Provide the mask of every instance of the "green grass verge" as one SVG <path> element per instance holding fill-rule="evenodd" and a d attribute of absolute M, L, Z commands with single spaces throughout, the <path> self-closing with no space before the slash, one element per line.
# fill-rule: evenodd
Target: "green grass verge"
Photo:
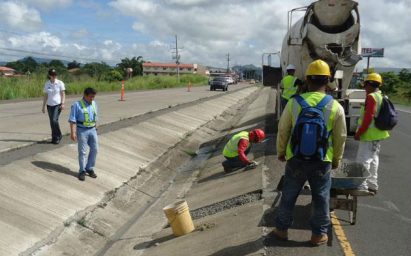
<path fill-rule="evenodd" d="M 390 99 L 393 103 L 407 106 L 411 106 L 411 101 L 408 99 L 407 98 L 396 95 L 391 95 L 393 96 L 389 96 Z"/>
<path fill-rule="evenodd" d="M 47 78 L 43 75 L 33 74 L 29 77 L 16 77 L 10 78 L 0 77 L 0 100 L 23 99 L 35 98 L 43 96 L 43 88 Z M 195 86 L 206 85 L 209 77 L 201 75 L 181 75 L 179 84 L 175 76 L 143 76 L 135 77 L 125 82 L 125 89 L 128 91 L 132 90 L 155 89 L 182 87 L 186 87 L 190 81 L 194 87 Z M 69 74 L 65 76 L 59 77 L 66 85 L 66 95 L 77 94 L 82 94 L 86 87 L 94 87 L 99 92 L 107 92 L 116 91 L 120 92 L 121 88 L 121 82 L 119 81 L 114 82 L 98 81 L 86 75 L 76 76 Z"/>

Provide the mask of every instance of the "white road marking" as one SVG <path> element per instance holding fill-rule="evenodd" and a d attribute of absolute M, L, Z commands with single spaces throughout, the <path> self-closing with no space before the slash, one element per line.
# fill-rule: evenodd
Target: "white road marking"
<path fill-rule="evenodd" d="M 399 111 L 411 114 L 411 111 L 406 110 L 402 109 L 398 109 L 397 107 L 397 111 Z"/>

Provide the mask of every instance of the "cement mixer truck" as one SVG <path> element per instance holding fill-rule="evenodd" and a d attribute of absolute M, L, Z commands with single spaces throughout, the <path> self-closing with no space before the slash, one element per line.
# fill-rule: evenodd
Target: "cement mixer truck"
<path fill-rule="evenodd" d="M 355 66 L 361 59 L 360 50 L 360 18 L 358 8 L 358 1 L 350 0 L 320 0 L 312 3 L 308 6 L 294 9 L 288 12 L 288 31 L 283 41 L 281 55 L 281 65 L 283 76 L 286 72 L 286 67 L 290 64 L 296 65 L 296 70 L 295 74 L 299 79 L 304 80 L 304 74 L 308 64 L 317 59 L 321 59 L 327 62 L 331 68 L 332 78 L 329 87 L 333 90 L 332 94 L 343 106 L 346 112 L 347 130 L 352 133 L 355 131 L 361 105 L 364 101 L 366 96 L 364 90 L 350 89 L 350 86 Z M 300 12 L 305 14 L 293 25 L 293 15 Z"/>

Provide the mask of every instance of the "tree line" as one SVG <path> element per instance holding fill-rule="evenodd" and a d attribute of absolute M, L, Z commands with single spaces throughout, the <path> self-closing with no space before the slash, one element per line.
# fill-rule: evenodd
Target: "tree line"
<path fill-rule="evenodd" d="M 398 74 L 394 72 L 387 72 L 381 73 L 383 80 L 383 85 L 381 89 L 385 94 L 395 96 L 401 98 L 406 98 L 410 103 L 411 99 L 411 74 L 408 69 L 402 69 Z"/>
<path fill-rule="evenodd" d="M 38 63 L 33 57 L 29 56 L 21 60 L 6 63 L 6 67 L 12 68 L 22 74 L 29 75 L 33 73 L 45 73 L 46 75 L 48 69 L 53 68 L 60 74 L 65 74 L 70 73 L 74 75 L 83 75 L 85 74 L 99 81 L 120 81 L 131 76 L 143 76 L 143 65 L 144 61 L 142 56 L 121 59 L 121 62 L 112 67 L 104 62 L 93 62 L 85 64 L 82 64 L 74 60 L 68 63 L 67 66 L 60 60 L 55 59 L 47 62 Z M 128 73 L 128 68 L 132 68 L 132 74 Z"/>

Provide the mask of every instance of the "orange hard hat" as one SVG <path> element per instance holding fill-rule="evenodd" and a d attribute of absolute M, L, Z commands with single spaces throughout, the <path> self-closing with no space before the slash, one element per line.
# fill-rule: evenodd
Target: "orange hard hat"
<path fill-rule="evenodd" d="M 250 140 L 253 142 L 260 142 L 264 140 L 265 138 L 265 132 L 261 129 L 255 129 L 250 132 Z"/>

